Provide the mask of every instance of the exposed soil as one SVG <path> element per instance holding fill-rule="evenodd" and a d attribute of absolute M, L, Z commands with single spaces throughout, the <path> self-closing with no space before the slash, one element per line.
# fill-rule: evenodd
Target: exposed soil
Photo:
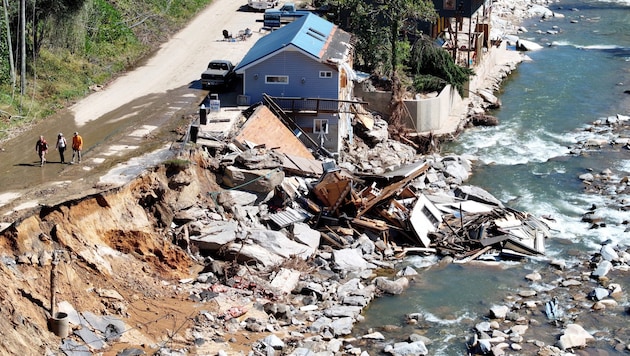
<path fill-rule="evenodd" d="M 25 354 L 44 354 L 46 350 L 57 350 L 61 340 L 48 330 L 47 323 L 50 313 L 52 256 L 56 250 L 61 257 L 56 269 L 56 302 L 69 302 L 78 312 L 91 312 L 97 315 L 114 315 L 123 320 L 129 328 L 118 344 L 112 346 L 105 354 L 115 354 L 116 350 L 131 346 L 150 352 L 166 342 L 173 348 L 186 339 L 185 332 L 201 308 L 208 310 L 209 306 L 190 301 L 187 294 L 177 287 L 180 279 L 189 278 L 201 270 L 202 265 L 193 260 L 186 251 L 172 242 L 159 211 L 174 209 L 182 195 L 178 190 L 170 189 L 168 185 L 182 188 L 180 176 L 177 184 L 171 184 L 165 166 L 145 174 L 126 186 L 47 208 L 15 224 L 0 235 L 0 247 L 4 251 L 1 278 L 0 326 L 6 331 L 0 342 L 0 353 L 13 355 L 16 350 L 24 350 Z M 195 165 L 190 165 L 186 173 L 190 181 L 200 182 L 196 198 L 203 202 L 203 191 L 218 189 L 211 176 Z M 112 298 L 100 291 L 116 291 L 122 298 Z M 171 173 L 170 178 L 179 176 Z"/>

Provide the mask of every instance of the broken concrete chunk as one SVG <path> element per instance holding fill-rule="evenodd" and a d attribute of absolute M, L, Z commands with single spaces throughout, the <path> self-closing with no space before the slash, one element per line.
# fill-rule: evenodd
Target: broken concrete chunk
<path fill-rule="evenodd" d="M 560 338 L 558 345 L 562 350 L 565 350 L 577 347 L 582 347 L 586 346 L 588 341 L 594 340 L 594 337 L 589 333 L 581 326 L 577 324 L 568 324 L 563 334 Z"/>
<path fill-rule="evenodd" d="M 361 250 L 357 249 L 343 249 L 339 250 L 333 250 L 333 259 L 335 263 L 335 267 L 339 270 L 346 271 L 359 271 L 364 270 L 369 268 L 369 264 L 363 257 Z"/>

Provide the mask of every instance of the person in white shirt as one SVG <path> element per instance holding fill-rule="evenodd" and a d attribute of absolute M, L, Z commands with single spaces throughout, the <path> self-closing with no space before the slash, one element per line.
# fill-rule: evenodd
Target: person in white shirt
<path fill-rule="evenodd" d="M 67 142 L 63 134 L 64 133 L 59 133 L 57 139 L 56 148 L 59 152 L 60 158 L 60 163 L 63 164 L 65 163 L 65 158 L 64 153 L 66 149 L 67 145 Z"/>

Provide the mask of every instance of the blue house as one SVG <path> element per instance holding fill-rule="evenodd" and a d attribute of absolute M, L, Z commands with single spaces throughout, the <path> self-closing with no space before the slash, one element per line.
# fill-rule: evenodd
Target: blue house
<path fill-rule="evenodd" d="M 263 94 L 273 98 L 288 114 L 299 127 L 316 142 L 331 152 L 338 152 L 343 138 L 351 135 L 349 108 L 352 97 L 352 82 L 353 76 L 351 35 L 324 19 L 313 14 L 308 14 L 260 38 L 243 58 L 235 70 L 243 79 L 243 96 L 249 104 L 263 101 Z M 296 103 L 300 103 L 300 109 L 296 110 Z"/>

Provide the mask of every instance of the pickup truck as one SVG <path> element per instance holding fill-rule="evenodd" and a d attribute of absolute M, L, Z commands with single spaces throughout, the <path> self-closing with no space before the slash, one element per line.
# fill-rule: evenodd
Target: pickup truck
<path fill-rule="evenodd" d="M 285 3 L 281 8 L 277 10 L 271 9 L 265 11 L 263 19 L 263 24 L 265 28 L 275 28 L 279 27 L 283 24 L 289 23 L 300 17 L 307 15 L 312 12 L 305 10 L 297 10 L 297 9 L 294 3 Z"/>
<path fill-rule="evenodd" d="M 236 77 L 236 73 L 234 71 L 235 66 L 230 60 L 213 60 L 210 61 L 206 70 L 201 75 L 201 83 L 203 89 L 220 86 L 226 88 L 231 85 Z"/>
<path fill-rule="evenodd" d="M 248 0 L 248 6 L 252 9 L 256 11 L 262 11 L 273 8 L 278 5 L 278 0 Z"/>

